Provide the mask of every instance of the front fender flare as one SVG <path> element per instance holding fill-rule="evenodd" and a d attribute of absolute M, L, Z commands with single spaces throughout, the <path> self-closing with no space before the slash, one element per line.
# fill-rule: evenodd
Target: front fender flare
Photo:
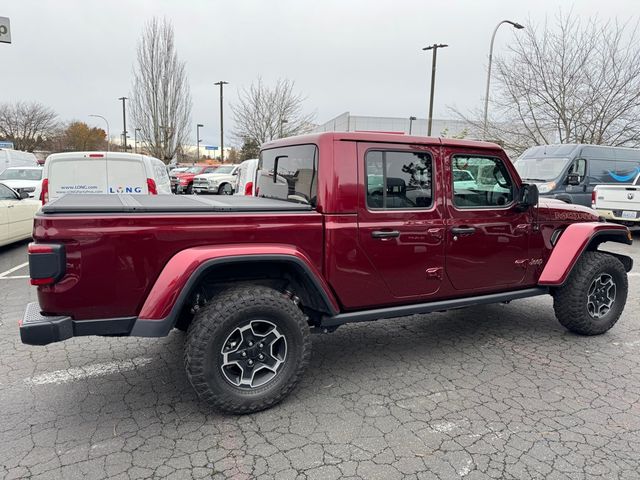
<path fill-rule="evenodd" d="M 612 241 L 631 245 L 632 241 L 628 228 L 616 224 L 597 222 L 571 223 L 561 235 L 554 248 L 548 260 L 538 281 L 540 286 L 560 286 L 564 284 L 576 263 L 584 251 L 588 249 L 593 249 L 605 241 Z"/>
<path fill-rule="evenodd" d="M 292 263 L 301 268 L 318 290 L 331 314 L 337 314 L 339 310 L 338 304 L 330 288 L 318 270 L 304 253 L 294 247 L 274 244 L 260 245 L 253 244 L 249 245 L 203 246 L 183 250 L 174 255 L 165 266 L 154 284 L 141 309 L 131 333 L 132 336 L 162 336 L 167 334 L 175 323 L 188 292 L 211 266 L 240 262 L 279 261 Z"/>

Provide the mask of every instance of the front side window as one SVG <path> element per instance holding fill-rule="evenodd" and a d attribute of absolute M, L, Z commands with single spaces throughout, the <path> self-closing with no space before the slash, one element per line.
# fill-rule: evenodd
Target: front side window
<path fill-rule="evenodd" d="M 372 150 L 367 152 L 365 159 L 366 167 L 366 194 L 367 207 L 374 209 L 426 209 L 432 207 L 433 201 L 432 178 L 433 180 L 432 160 L 429 154 L 422 152 L 390 151 L 380 151 Z"/>
<path fill-rule="evenodd" d="M 453 197 L 453 202 L 456 207 L 463 208 L 473 208 L 504 207 L 513 202 L 514 192 L 513 183 L 508 171 L 502 160 L 495 158 L 458 155 L 452 157 Z"/>
<path fill-rule="evenodd" d="M 261 197 L 281 199 L 293 202 L 309 204 L 315 206 L 317 198 L 317 173 L 318 151 L 316 145 L 299 145 L 297 146 L 283 147 L 264 150 L 260 153 L 257 176 L 257 195 Z"/>

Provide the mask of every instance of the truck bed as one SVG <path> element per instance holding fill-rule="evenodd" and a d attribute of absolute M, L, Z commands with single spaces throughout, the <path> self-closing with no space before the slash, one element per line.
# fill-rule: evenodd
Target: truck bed
<path fill-rule="evenodd" d="M 137 195 L 80 194 L 63 196 L 43 206 L 41 212 L 45 214 L 76 214 L 99 213 L 196 213 L 219 212 L 301 212 L 313 210 L 310 205 L 281 200 L 247 196 L 192 196 L 170 195 Z"/>

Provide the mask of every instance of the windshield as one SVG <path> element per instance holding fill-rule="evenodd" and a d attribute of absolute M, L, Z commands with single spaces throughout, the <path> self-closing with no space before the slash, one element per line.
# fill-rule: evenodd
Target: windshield
<path fill-rule="evenodd" d="M 521 178 L 525 180 L 545 182 L 555 180 L 559 177 L 570 162 L 570 158 L 556 158 L 545 157 L 541 158 L 519 158 L 514 165 Z"/>
<path fill-rule="evenodd" d="M 42 169 L 6 169 L 0 176 L 0 180 L 34 180 L 36 181 L 41 179 Z"/>
<path fill-rule="evenodd" d="M 230 174 L 232 171 L 234 167 L 235 166 L 221 166 L 216 169 L 214 173 L 219 174 Z"/>
<path fill-rule="evenodd" d="M 201 172 L 202 171 L 202 167 L 191 167 L 182 172 L 180 173 L 192 173 L 197 174 Z"/>

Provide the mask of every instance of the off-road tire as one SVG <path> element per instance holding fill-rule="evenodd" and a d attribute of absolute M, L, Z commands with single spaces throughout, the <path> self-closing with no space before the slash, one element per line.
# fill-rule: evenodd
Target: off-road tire
<path fill-rule="evenodd" d="M 218 194 L 221 195 L 233 195 L 233 188 L 230 184 L 226 183 L 223 183 L 218 189 Z M 225 193 L 227 186 L 230 188 L 229 193 Z"/>
<path fill-rule="evenodd" d="M 628 289 L 628 280 L 623 264 L 615 257 L 606 253 L 595 251 L 584 252 L 574 267 L 565 284 L 553 292 L 555 314 L 560 323 L 569 330 L 575 333 L 583 335 L 598 335 L 606 332 L 617 322 L 625 306 Z M 615 299 L 609 310 L 599 318 L 595 318 L 588 312 L 587 299 L 592 282 L 602 274 L 610 275 L 615 285 Z"/>
<path fill-rule="evenodd" d="M 193 192 L 193 184 L 189 184 L 186 189 L 185 192 L 187 195 L 191 195 Z"/>
<path fill-rule="evenodd" d="M 243 414 L 264 410 L 282 401 L 294 388 L 300 380 L 309 362 L 311 349 L 310 331 L 305 315 L 287 296 L 273 289 L 261 286 L 246 286 L 226 290 L 210 301 L 199 311 L 189 327 L 184 353 L 185 368 L 189 380 L 200 398 L 206 401 L 215 409 L 226 413 Z M 263 385 L 247 389 L 231 384 L 223 374 L 221 352 L 230 334 L 250 320 L 267 320 L 275 325 L 286 339 L 287 350 L 285 359 L 276 376 Z"/>

